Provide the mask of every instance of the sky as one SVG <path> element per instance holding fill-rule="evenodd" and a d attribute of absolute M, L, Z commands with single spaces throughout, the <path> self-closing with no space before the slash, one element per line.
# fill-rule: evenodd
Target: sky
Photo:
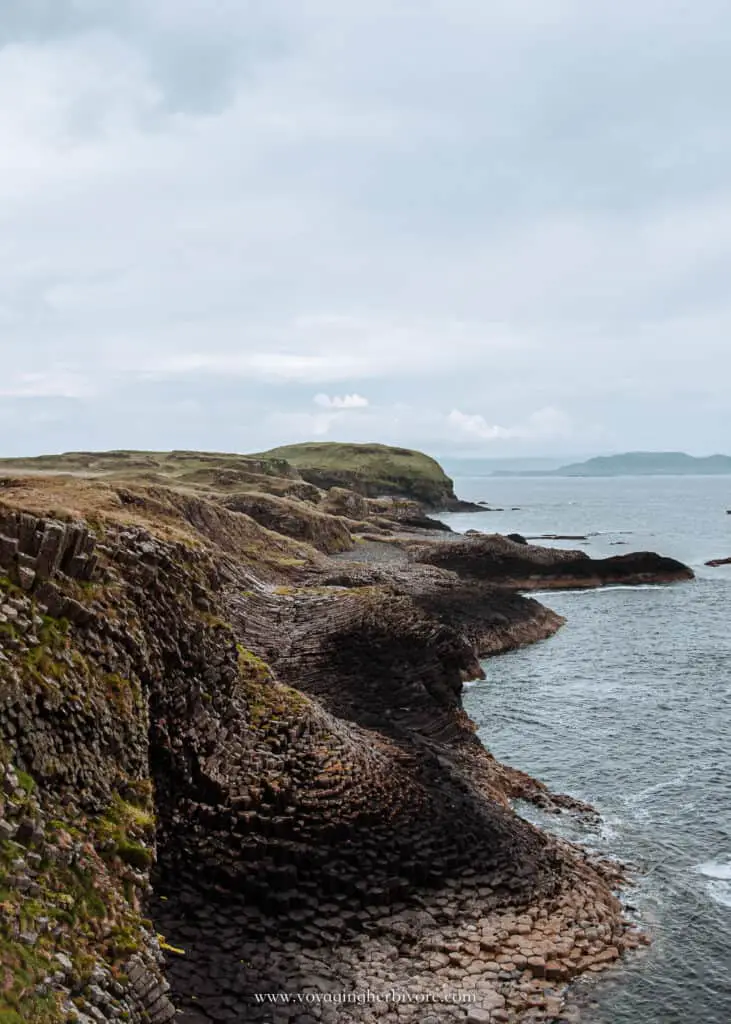
<path fill-rule="evenodd" d="M 725 0 L 489 0 L 3 0 L 0 32 L 0 456 L 112 448 L 182 448 L 249 452 L 300 440 L 378 441 L 419 447 L 436 454 L 493 457 L 675 448 L 699 454 L 731 450 L 731 135 L 729 128 L 731 10 Z"/>

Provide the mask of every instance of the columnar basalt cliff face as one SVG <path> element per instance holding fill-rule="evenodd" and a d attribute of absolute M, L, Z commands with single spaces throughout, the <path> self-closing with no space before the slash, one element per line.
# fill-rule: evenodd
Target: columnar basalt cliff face
<path fill-rule="evenodd" d="M 462 681 L 480 675 L 479 657 L 550 635 L 563 621 L 539 603 L 437 566 L 407 563 L 408 535 L 394 534 L 387 565 L 330 559 L 307 544 L 263 527 L 246 514 L 177 489 L 58 479 L 7 480 L 0 508 L 0 823 L 0 950 L 6 973 L 0 1004 L 8 1024 L 114 1020 L 165 1024 L 179 1008 L 183 1022 L 429 1020 L 511 1021 L 561 1010 L 561 985 L 585 969 L 600 970 L 641 939 L 623 922 L 611 870 L 530 826 L 509 807 L 516 796 L 555 808 L 574 805 L 523 774 L 497 763 L 482 746 L 461 706 Z M 342 1001 L 343 993 L 400 990 L 422 998 L 444 989 L 462 992 L 470 1005 Z M 339 491 L 329 499 L 344 518 L 369 511 Z M 321 994 L 273 1009 L 261 993 Z"/>

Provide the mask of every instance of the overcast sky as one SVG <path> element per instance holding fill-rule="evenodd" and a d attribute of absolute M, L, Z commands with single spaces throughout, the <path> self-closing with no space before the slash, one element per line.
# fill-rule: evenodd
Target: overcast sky
<path fill-rule="evenodd" d="M 437 454 L 538 455 L 674 447 L 700 454 L 731 449 L 731 41 L 731 10 L 725 0 L 303 0 L 2 0 L 0 34 L 0 455 L 115 447 L 251 451 L 301 439 L 375 440 L 421 446 Z"/>

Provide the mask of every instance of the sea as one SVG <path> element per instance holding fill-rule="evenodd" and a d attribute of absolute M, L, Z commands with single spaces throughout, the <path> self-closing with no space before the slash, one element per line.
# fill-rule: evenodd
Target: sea
<path fill-rule="evenodd" d="M 455 480 L 458 495 L 504 509 L 443 517 L 453 529 L 506 533 L 581 535 L 586 541 L 539 541 L 602 556 L 647 549 L 680 559 L 695 570 L 695 581 L 661 586 L 619 586 L 588 591 L 535 593 L 535 597 L 565 616 L 568 624 L 547 641 L 484 661 L 486 679 L 467 687 L 465 708 L 478 725 L 481 739 L 497 758 L 530 773 L 556 790 L 589 801 L 603 816 L 600 825 L 583 825 L 568 816 L 545 815 L 526 805 L 515 808 L 528 819 L 629 866 L 632 884 L 622 895 L 628 914 L 652 934 L 652 946 L 596 979 L 580 982 L 575 994 L 584 1024 L 731 1024 L 731 566 L 707 568 L 706 561 L 731 555 L 731 477 L 657 477 L 565 478 L 466 476 Z"/>

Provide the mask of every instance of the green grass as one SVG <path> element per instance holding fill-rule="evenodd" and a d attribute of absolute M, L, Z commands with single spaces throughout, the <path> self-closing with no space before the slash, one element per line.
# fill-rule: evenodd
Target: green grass
<path fill-rule="evenodd" d="M 219 453 L 184 451 L 161 452 L 125 450 L 102 452 L 73 452 L 56 455 L 0 460 L 0 473 L 63 473 L 119 480 L 174 484 L 223 492 L 261 488 L 266 492 L 297 476 L 297 470 L 305 480 L 320 486 L 319 480 L 332 478 L 333 482 L 324 485 L 356 486 L 365 493 L 401 495 L 427 501 L 435 501 L 452 494 L 452 483 L 435 459 L 417 451 L 377 444 L 354 444 L 335 442 L 310 442 L 272 449 L 267 452 L 253 454 Z"/>
<path fill-rule="evenodd" d="M 127 840 L 122 840 L 117 844 L 116 853 L 123 862 L 139 870 L 145 870 L 151 866 L 154 859 L 152 851 L 148 848 Z"/>
<path fill-rule="evenodd" d="M 32 795 L 36 788 L 35 780 L 27 773 L 17 769 L 17 775 L 20 787 L 24 790 L 27 795 Z"/>
<path fill-rule="evenodd" d="M 69 624 L 65 619 L 56 620 L 48 616 L 43 616 L 43 623 L 38 632 L 39 643 L 28 650 L 24 657 L 24 667 L 30 677 L 43 687 L 50 683 L 59 685 L 69 671 L 69 667 L 60 657 L 68 648 L 68 634 Z"/>
<path fill-rule="evenodd" d="M 281 459 L 262 459 L 241 454 L 177 451 L 165 452 L 120 450 L 103 452 L 71 452 L 62 454 L 0 460 L 0 472 L 65 473 L 77 475 L 134 478 L 163 482 L 170 479 L 189 479 L 193 482 L 208 480 L 212 472 L 233 472 L 269 475 L 286 474 L 288 467 Z"/>
<path fill-rule="evenodd" d="M 267 723 L 278 722 L 298 717 L 310 707 L 309 699 L 293 688 L 275 681 L 268 664 L 252 652 L 237 644 L 240 679 L 247 702 L 250 721 L 253 726 L 260 727 Z"/>
<path fill-rule="evenodd" d="M 260 454 L 260 458 L 283 458 L 298 470 L 304 479 L 323 487 L 341 484 L 372 496 L 383 494 L 409 497 L 429 503 L 438 503 L 453 494 L 452 482 L 436 460 L 418 451 L 376 444 L 355 444 L 335 442 L 310 442 L 276 448 Z"/>
<path fill-rule="evenodd" d="M 154 858 L 153 852 L 149 845 L 154 840 L 155 830 L 155 818 L 153 813 L 145 807 L 138 806 L 115 795 L 105 814 L 98 819 L 95 824 L 96 832 L 100 839 L 109 845 L 108 854 L 137 869 L 144 870 L 152 865 Z"/>
<path fill-rule="evenodd" d="M 427 478 L 440 483 L 448 479 L 437 461 L 419 451 L 376 444 L 356 444 L 336 442 L 309 442 L 300 444 L 282 446 L 260 454 L 260 459 L 281 458 L 297 468 L 341 469 L 368 475 L 389 475 L 393 472 Z"/>

